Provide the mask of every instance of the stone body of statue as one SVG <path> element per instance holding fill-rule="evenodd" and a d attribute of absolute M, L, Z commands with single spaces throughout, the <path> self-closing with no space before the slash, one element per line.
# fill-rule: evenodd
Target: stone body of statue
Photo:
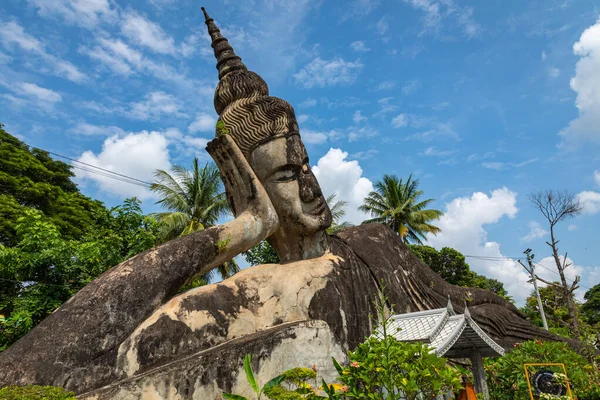
<path fill-rule="evenodd" d="M 343 360 L 348 349 L 352 349 L 371 333 L 372 302 L 383 282 L 398 313 L 443 307 L 449 297 L 455 305 L 468 303 L 472 316 L 491 337 L 507 348 L 516 342 L 534 338 L 558 341 L 557 337 L 528 323 L 514 306 L 489 291 L 451 286 L 415 257 L 389 228 L 374 224 L 352 227 L 330 237 L 325 231 L 331 223 L 331 213 L 310 167 L 291 104 L 269 95 L 267 85 L 259 75 L 247 69 L 205 11 L 207 25 L 217 61 L 220 80 L 213 101 L 219 117 L 217 136 L 206 148 L 219 167 L 235 217 L 233 221 L 174 240 L 125 261 L 90 283 L 19 341 L 0 354 L 0 384 L 38 384 L 62 386 L 87 398 L 178 398 L 213 399 L 222 391 L 243 391 L 242 358 L 250 352 L 262 382 L 290 367 L 317 365 L 323 374 L 333 373 L 330 356 Z M 201 287 L 176 295 L 178 289 L 192 278 L 210 270 L 264 240 L 268 238 L 283 262 L 279 265 L 263 265 L 247 269 L 220 283 Z"/>

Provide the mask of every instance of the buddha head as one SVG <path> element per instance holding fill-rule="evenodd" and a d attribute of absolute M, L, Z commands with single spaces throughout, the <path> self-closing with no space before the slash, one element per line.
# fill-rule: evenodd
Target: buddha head
<path fill-rule="evenodd" d="M 214 105 L 219 117 L 216 134 L 228 134 L 237 144 L 267 192 L 280 219 L 280 229 L 269 239 L 283 260 L 293 258 L 285 248 L 297 241 L 314 242 L 315 236 L 324 236 L 324 231 L 331 225 L 332 219 L 331 213 L 318 183 L 310 167 L 307 153 L 301 138 L 293 107 L 282 99 L 269 96 L 267 84 L 258 74 L 248 70 L 203 8 L 217 63 L 220 80 L 215 91 Z M 317 255 L 322 249 L 305 252 L 304 258 Z"/>

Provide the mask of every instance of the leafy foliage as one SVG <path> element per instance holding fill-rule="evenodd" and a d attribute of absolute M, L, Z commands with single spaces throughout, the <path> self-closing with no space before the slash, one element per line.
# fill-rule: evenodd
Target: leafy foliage
<path fill-rule="evenodd" d="M 465 260 L 465 256 L 456 250 L 451 248 L 445 247 L 438 251 L 433 247 L 421 245 L 409 245 L 410 250 L 422 261 L 439 275 L 447 282 L 459 286 L 480 288 L 492 291 L 508 300 L 512 300 L 500 281 L 480 275 L 471 270 Z"/>
<path fill-rule="evenodd" d="M 154 214 L 158 220 L 164 224 L 164 236 L 166 240 L 205 229 L 216 225 L 219 218 L 229 212 L 225 194 L 223 190 L 218 168 L 213 164 L 208 163 L 200 169 L 198 159 L 194 158 L 191 171 L 180 165 L 173 166 L 171 173 L 158 169 L 155 174 L 156 182 L 152 184 L 151 190 L 158 194 L 160 199 L 157 203 L 161 205 L 169 211 Z"/>
<path fill-rule="evenodd" d="M 392 314 L 387 307 L 388 299 L 383 290 L 375 304 L 381 323 L 376 335 L 369 337 L 353 351 L 349 353 L 349 366 L 341 367 L 334 359 L 334 365 L 339 372 L 340 380 L 345 386 L 340 390 L 342 399 L 415 400 L 421 398 L 433 398 L 444 392 L 458 390 L 461 386 L 460 373 L 447 365 L 447 360 L 434 354 L 427 345 L 419 342 L 413 343 L 398 341 L 389 331 L 390 320 L 388 316 Z"/>
<path fill-rule="evenodd" d="M 151 190 L 157 193 L 160 199 L 157 203 L 161 205 L 169 211 L 153 214 L 162 225 L 162 240 L 168 240 L 200 231 L 216 225 L 220 217 L 230 213 L 218 168 L 213 163 L 207 163 L 204 167 L 200 168 L 198 158 L 194 158 L 191 171 L 180 165 L 173 166 L 171 173 L 159 169 L 155 173 L 156 182 L 152 184 Z M 233 275 L 240 270 L 235 260 L 231 260 L 215 269 L 223 279 Z M 214 274 L 214 269 L 201 277 L 197 277 L 186 285 L 187 288 L 195 287 L 211 280 Z"/>
<path fill-rule="evenodd" d="M 111 267 L 155 245 L 159 236 L 159 226 L 155 219 L 143 215 L 140 206 L 140 202 L 134 199 L 129 199 L 121 206 L 99 212 L 96 218 L 100 223 L 91 227 L 79 240 L 68 239 L 62 236 L 57 226 L 39 210 L 27 209 L 16 225 L 17 246 L 11 247 L 0 246 L 0 312 L 3 316 L 0 320 L 0 351 L 25 334 L 85 285 Z"/>
<path fill-rule="evenodd" d="M 264 240 L 254 247 L 243 253 L 243 255 L 247 262 L 252 266 L 266 264 L 276 264 L 280 263 L 280 259 L 275 250 L 270 244 L 267 240 Z"/>
<path fill-rule="evenodd" d="M 575 396 L 580 400 L 600 400 L 600 377 L 594 367 L 588 364 L 586 359 L 571 349 L 565 342 L 543 342 L 536 340 L 515 345 L 514 349 L 504 356 L 496 359 L 487 359 L 485 365 L 486 374 L 491 398 L 498 400 L 520 400 L 528 398 L 529 392 L 524 370 L 524 364 L 535 363 L 564 363 L 565 365 L 571 388 Z"/>
<path fill-rule="evenodd" d="M 334 193 L 326 197 L 326 201 L 330 209 L 332 216 L 332 223 L 326 232 L 332 234 L 348 227 L 352 226 L 352 224 L 346 221 L 343 221 L 343 219 L 346 214 L 346 209 L 348 202 L 341 200 L 337 200 L 337 195 L 338 194 Z"/>
<path fill-rule="evenodd" d="M 541 297 L 549 329 L 551 332 L 567 337 L 573 337 L 573 333 L 571 329 L 570 316 L 566 303 L 564 291 L 560 287 L 554 286 L 539 287 L 540 298 Z M 533 291 L 526 299 L 525 305 L 521 308 L 521 312 L 533 323 L 541 327 L 543 326 L 540 314 L 536 295 Z"/>
<path fill-rule="evenodd" d="M 285 379 L 284 375 L 280 375 L 272 379 L 268 382 L 261 388 L 258 383 L 254 375 L 251 365 L 251 357 L 248 353 L 244 359 L 244 368 L 247 379 L 250 385 L 256 396 L 257 400 L 260 400 L 263 393 L 268 391 L 272 388 L 278 385 Z M 239 395 L 232 394 L 226 393 L 222 393 L 223 399 L 234 400 L 248 400 L 247 398 Z"/>
<path fill-rule="evenodd" d="M 429 222 L 437 220 L 443 215 L 442 211 L 427 208 L 434 199 L 429 199 L 422 201 L 418 199 L 424 194 L 418 187 L 419 183 L 418 179 L 413 179 L 411 174 L 405 182 L 394 175 L 385 174 L 382 181 L 377 182 L 374 189 L 364 200 L 364 204 L 359 209 L 375 217 L 362 223 L 381 223 L 387 225 L 399 235 L 404 241 L 421 244 L 427 233 L 437 234 L 441 230 Z"/>
<path fill-rule="evenodd" d="M 89 226 L 96 223 L 95 218 L 100 211 L 104 209 L 101 202 L 92 200 L 79 193 L 76 185 L 71 179 L 74 175 L 69 164 L 59 161 L 53 160 L 47 152 L 39 149 L 31 148 L 4 130 L 0 123 L 0 244 L 10 247 L 15 245 L 18 241 L 17 234 L 15 229 L 18 220 L 28 209 L 33 208 L 42 212 L 57 228 L 62 236 L 71 239 L 75 239 L 83 235 Z"/>
<path fill-rule="evenodd" d="M 600 324 L 600 284 L 597 284 L 585 293 L 584 298 L 585 302 L 581 305 L 581 312 L 583 316 L 589 324 Z"/>
<path fill-rule="evenodd" d="M 0 399 L 5 400 L 75 400 L 76 398 L 73 392 L 68 392 L 61 388 L 49 386 L 35 386 L 37 385 L 19 386 L 12 385 L 0 389 Z"/>

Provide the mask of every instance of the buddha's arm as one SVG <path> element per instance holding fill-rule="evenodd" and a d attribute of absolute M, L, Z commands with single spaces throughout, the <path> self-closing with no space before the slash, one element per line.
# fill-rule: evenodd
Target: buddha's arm
<path fill-rule="evenodd" d="M 140 254 L 114 267 L 86 286 L 23 338 L 0 355 L 0 367 L 8 365 L 19 365 L 28 354 L 43 355 L 48 364 L 23 361 L 23 365 L 38 365 L 42 369 L 61 365 L 67 368 L 77 368 L 118 346 L 129 334 L 157 308 L 176 293 L 183 284 L 195 276 L 203 274 L 231 259 L 241 252 L 250 248 L 273 233 L 278 224 L 278 218 L 267 195 L 239 150 L 226 136 L 211 142 L 208 149 L 218 164 L 231 196 L 230 200 L 238 210 L 237 217 L 233 221 L 176 239 Z M 15 370 L 16 376 L 28 372 Z M 30 351 L 40 346 L 45 350 Z"/>

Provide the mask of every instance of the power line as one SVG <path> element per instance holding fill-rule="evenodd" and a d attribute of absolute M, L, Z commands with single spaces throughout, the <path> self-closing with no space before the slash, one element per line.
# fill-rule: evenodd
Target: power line
<path fill-rule="evenodd" d="M 546 267 L 538 262 L 534 261 L 534 263 L 542 268 L 559 276 L 560 278 L 560 274 L 557 272 L 551 269 Z M 587 289 L 589 290 L 592 289 L 584 285 L 579 282 L 578 285 Z M 573 283 L 573 281 L 569 281 L 569 280 L 565 278 L 566 281 L 570 283 Z"/>
<path fill-rule="evenodd" d="M 127 183 L 128 183 L 148 188 L 153 184 L 143 180 L 113 171 L 87 163 L 80 161 L 64 155 L 33 146 L 32 146 L 24 142 L 23 143 L 32 149 L 39 150 L 68 160 L 72 162 L 71 167 L 94 174 Z"/>
<path fill-rule="evenodd" d="M 132 177 L 116 172 L 106 169 L 87 163 L 68 157 L 57 153 L 48 151 L 40 148 L 35 148 L 40 150 L 45 151 L 50 154 L 69 160 L 73 162 L 97 169 L 107 173 L 116 175 L 134 181 L 141 183 L 147 186 L 151 186 L 152 184 L 148 182 Z"/>

